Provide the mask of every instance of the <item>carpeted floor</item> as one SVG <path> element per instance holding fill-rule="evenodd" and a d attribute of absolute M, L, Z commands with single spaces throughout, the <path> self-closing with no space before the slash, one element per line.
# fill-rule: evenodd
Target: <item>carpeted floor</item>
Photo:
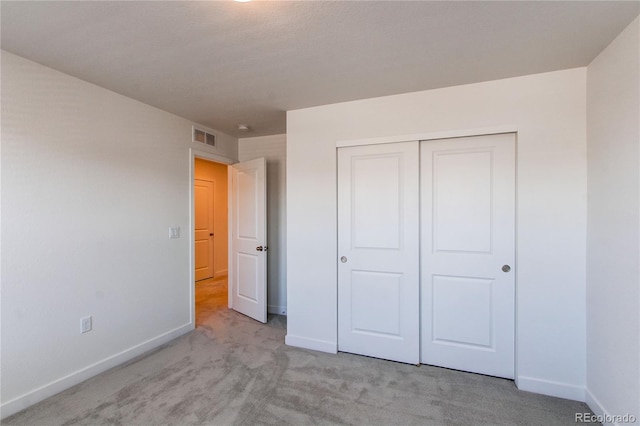
<path fill-rule="evenodd" d="M 575 413 L 589 412 L 586 404 L 519 391 L 511 381 L 428 366 L 419 367 L 342 353 L 333 355 L 284 346 L 286 318 L 272 315 L 268 324 L 263 325 L 226 308 L 226 282 L 208 281 L 197 285 L 198 314 L 196 330 L 155 351 L 102 374 L 42 402 L 3 421 L 2 425 L 73 425 L 248 425 L 263 424 L 284 425 L 329 424 L 394 425 L 573 425 Z"/>

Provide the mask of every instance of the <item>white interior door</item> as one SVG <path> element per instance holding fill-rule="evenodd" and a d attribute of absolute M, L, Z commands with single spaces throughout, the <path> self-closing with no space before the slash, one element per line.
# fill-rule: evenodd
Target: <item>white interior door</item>
<path fill-rule="evenodd" d="M 338 350 L 414 364 L 419 362 L 419 185 L 418 141 L 412 142 L 341 148 L 338 151 Z"/>
<path fill-rule="evenodd" d="M 214 275 L 214 183 L 210 181 L 194 179 L 194 207 L 195 227 L 194 232 L 195 238 L 194 242 L 195 264 L 195 281 L 212 278 Z"/>
<path fill-rule="evenodd" d="M 514 378 L 515 246 L 515 134 L 500 134 L 483 136 L 421 142 L 421 216 L 422 354 L 421 359 L 423 363 L 508 378 Z"/>
<path fill-rule="evenodd" d="M 230 307 L 239 312 L 264 323 L 267 319 L 267 295 L 266 291 L 267 261 L 266 194 L 266 163 L 264 158 L 253 160 L 232 165 L 229 169 L 230 203 L 230 236 L 229 293 Z"/>

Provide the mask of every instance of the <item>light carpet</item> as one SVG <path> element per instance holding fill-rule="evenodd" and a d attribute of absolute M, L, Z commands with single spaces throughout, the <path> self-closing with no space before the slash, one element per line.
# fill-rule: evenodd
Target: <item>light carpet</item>
<path fill-rule="evenodd" d="M 584 403 L 518 391 L 512 381 L 429 366 L 420 367 L 343 353 L 332 355 L 285 346 L 286 317 L 270 316 L 268 324 L 261 324 L 224 307 L 226 292 L 219 281 L 201 286 L 218 305 L 198 310 L 198 327 L 193 331 L 154 351 L 104 373 L 37 404 L 3 421 L 3 425 L 270 425 L 344 424 L 365 425 L 573 425 L 575 413 L 590 412 Z"/>

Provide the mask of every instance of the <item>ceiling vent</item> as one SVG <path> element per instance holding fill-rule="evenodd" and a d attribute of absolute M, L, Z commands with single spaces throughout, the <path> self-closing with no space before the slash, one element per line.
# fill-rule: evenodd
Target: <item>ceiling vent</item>
<path fill-rule="evenodd" d="M 206 131 L 200 129 L 193 126 L 192 138 L 193 142 L 202 143 L 214 147 L 216 146 L 216 135 Z"/>

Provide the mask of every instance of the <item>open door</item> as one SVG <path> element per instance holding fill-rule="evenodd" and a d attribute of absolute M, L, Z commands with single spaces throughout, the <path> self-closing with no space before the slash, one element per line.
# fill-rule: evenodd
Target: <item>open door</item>
<path fill-rule="evenodd" d="M 266 323 L 267 319 L 267 296 L 266 292 L 267 260 L 266 199 L 266 162 L 264 158 L 234 164 L 229 167 L 229 195 L 230 199 L 229 210 L 230 251 L 229 264 L 229 306 L 233 309 L 258 321 Z"/>

